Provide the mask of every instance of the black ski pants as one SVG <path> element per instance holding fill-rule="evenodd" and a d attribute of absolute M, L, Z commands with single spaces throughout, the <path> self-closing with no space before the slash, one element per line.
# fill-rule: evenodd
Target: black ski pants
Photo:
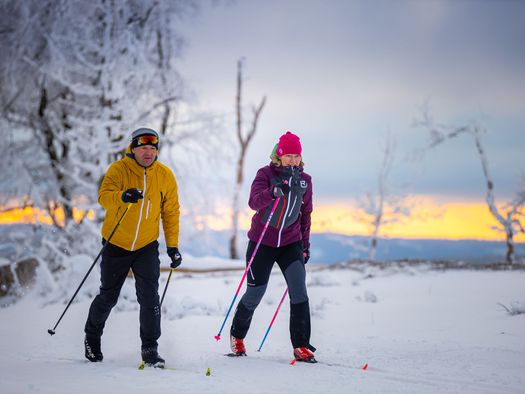
<path fill-rule="evenodd" d="M 122 287 L 131 268 L 134 276 L 137 300 L 140 306 L 139 320 L 140 324 L 140 336 L 142 343 L 142 348 L 157 348 L 157 341 L 161 334 L 159 297 L 158 292 L 160 269 L 160 264 L 158 248 L 159 242 L 155 241 L 138 250 L 131 252 L 108 243 L 103 252 L 101 263 L 101 281 L 100 292 L 94 299 L 90 307 L 88 316 L 85 326 L 85 332 L 88 337 L 98 338 L 102 336 L 106 321 L 112 309 L 116 304 Z"/>
<path fill-rule="evenodd" d="M 285 278 L 288 287 L 290 300 L 290 336 L 293 347 L 309 347 L 311 329 L 309 303 L 306 287 L 306 273 L 304 265 L 302 242 L 301 241 L 280 247 L 260 245 L 247 275 L 247 288 L 237 307 L 230 332 L 235 338 L 245 338 L 250 326 L 253 315 L 265 292 L 274 263 L 277 262 Z M 246 256 L 247 265 L 256 246 L 256 242 L 250 241 L 248 245 Z"/>

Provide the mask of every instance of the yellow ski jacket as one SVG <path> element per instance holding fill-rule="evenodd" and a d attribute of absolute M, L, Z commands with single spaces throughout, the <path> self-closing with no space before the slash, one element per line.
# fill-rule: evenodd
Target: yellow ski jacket
<path fill-rule="evenodd" d="M 102 229 L 102 237 L 107 240 L 128 205 L 122 201 L 121 197 L 124 191 L 130 188 L 136 188 L 143 191 L 143 199 L 132 205 L 111 239 L 110 243 L 127 250 L 132 251 L 139 249 L 158 239 L 159 235 L 160 218 L 162 220 L 166 243 L 167 247 L 178 247 L 180 210 L 177 182 L 173 173 L 167 166 L 157 161 L 147 168 L 140 166 L 133 158 L 127 156 L 111 164 L 103 179 L 99 192 L 98 202 L 106 211 Z"/>

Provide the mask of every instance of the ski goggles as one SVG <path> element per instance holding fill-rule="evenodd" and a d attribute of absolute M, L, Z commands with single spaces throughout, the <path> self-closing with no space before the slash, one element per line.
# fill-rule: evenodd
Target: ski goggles
<path fill-rule="evenodd" d="M 135 147 L 147 145 L 151 145 L 157 147 L 158 147 L 158 144 L 159 140 L 157 136 L 151 135 L 142 135 L 133 139 L 132 144 L 133 147 Z"/>

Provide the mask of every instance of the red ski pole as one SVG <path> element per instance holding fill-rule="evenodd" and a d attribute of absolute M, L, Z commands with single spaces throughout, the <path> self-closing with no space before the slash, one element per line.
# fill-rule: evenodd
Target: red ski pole
<path fill-rule="evenodd" d="M 263 345 L 273 325 L 278 313 L 285 298 L 288 292 L 288 288 L 287 287 L 279 303 L 275 312 L 268 328 L 257 351 L 260 352 Z"/>
<path fill-rule="evenodd" d="M 218 333 L 214 338 L 218 341 L 221 339 L 220 336 L 225 324 L 234 304 L 249 270 L 262 240 L 268 227 L 272 217 L 275 211 L 280 200 L 279 196 L 275 201 L 269 215 L 267 220 L 252 254 L 250 259 L 244 272 L 228 310 Z"/>

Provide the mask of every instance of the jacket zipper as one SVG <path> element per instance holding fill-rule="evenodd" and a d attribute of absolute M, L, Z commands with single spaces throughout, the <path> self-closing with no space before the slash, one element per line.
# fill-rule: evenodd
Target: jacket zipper
<path fill-rule="evenodd" d="M 138 238 L 139 231 L 142 218 L 142 214 L 144 206 L 144 199 L 143 197 L 140 210 L 139 217 L 136 230 L 135 237 L 131 246 L 131 251 L 134 251 L 135 245 Z M 147 195 L 146 194 L 146 168 L 144 168 L 143 189 L 143 196 Z"/>
<path fill-rule="evenodd" d="M 295 196 L 294 201 L 290 210 L 290 212 L 288 216 L 289 218 L 293 212 L 293 210 L 295 206 L 297 200 L 297 196 Z"/>
<path fill-rule="evenodd" d="M 288 198 L 287 205 L 284 215 L 282 224 L 280 229 L 278 235 L 277 247 L 280 247 L 282 231 L 283 231 L 285 223 L 289 208 L 290 204 L 290 198 Z M 288 181 L 290 185 L 292 180 L 293 174 L 292 175 Z M 290 196 L 291 194 L 291 189 L 290 191 Z"/>

